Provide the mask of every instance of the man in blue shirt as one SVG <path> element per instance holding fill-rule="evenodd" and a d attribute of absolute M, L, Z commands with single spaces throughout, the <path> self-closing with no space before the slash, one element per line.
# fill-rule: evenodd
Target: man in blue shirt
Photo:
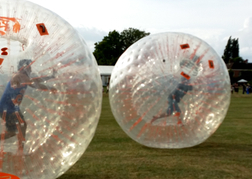
<path fill-rule="evenodd" d="M 4 140 L 14 136 L 18 133 L 19 147 L 23 147 L 22 141 L 25 141 L 25 137 L 27 125 L 21 112 L 19 107 L 22 101 L 27 86 L 34 88 L 45 90 L 56 91 L 56 89 L 52 87 L 45 86 L 45 85 L 40 83 L 44 81 L 55 77 L 55 70 L 53 70 L 52 76 L 45 77 L 41 78 L 35 78 L 31 79 L 30 76 L 32 70 L 31 68 L 32 60 L 28 59 L 24 59 L 19 61 L 18 68 L 18 72 L 14 74 L 9 82 L 8 82 L 4 92 L 0 100 L 0 114 L 2 118 L 5 122 L 6 130 L 4 134 Z M 3 134 L 0 138 L 3 139 Z"/>
<path fill-rule="evenodd" d="M 189 80 L 184 77 L 182 77 L 180 82 L 175 90 L 169 94 L 168 99 L 168 107 L 166 112 L 162 114 L 155 116 L 153 116 L 153 118 L 151 121 L 151 123 L 157 120 L 158 119 L 166 117 L 173 115 L 178 117 L 178 121 L 177 124 L 182 124 L 182 121 L 180 117 L 181 111 L 178 105 L 178 104 L 183 97 L 187 94 L 187 92 L 192 90 L 193 89 L 191 85 L 189 84 Z"/>

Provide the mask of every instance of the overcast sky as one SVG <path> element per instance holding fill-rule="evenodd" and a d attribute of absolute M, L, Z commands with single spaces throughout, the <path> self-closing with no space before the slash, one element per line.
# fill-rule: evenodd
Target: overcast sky
<path fill-rule="evenodd" d="M 125 0 L 123 1 L 117 0 L 51 0 L 29 0 L 54 12 L 59 15 L 67 21 L 73 26 L 77 28 L 89 46 L 90 50 L 94 51 L 94 43 L 102 40 L 104 36 L 108 35 L 108 32 L 114 30 L 121 31 L 130 27 L 149 32 L 152 34 L 163 32 L 182 32 L 191 34 L 204 40 L 215 49 L 220 56 L 222 55 L 229 36 L 239 38 L 240 50 L 240 56 L 252 62 L 252 0 Z"/>

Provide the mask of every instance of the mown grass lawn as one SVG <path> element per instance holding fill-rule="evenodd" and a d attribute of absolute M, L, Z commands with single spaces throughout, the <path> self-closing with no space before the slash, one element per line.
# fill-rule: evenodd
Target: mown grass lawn
<path fill-rule="evenodd" d="M 121 129 L 116 122 L 111 112 L 109 102 L 108 95 L 104 93 L 103 101 L 102 112 L 95 136 L 88 148 L 79 161 L 73 166 L 63 175 L 58 179 L 194 179 L 198 178 L 207 179 L 252 179 L 252 94 L 248 95 L 238 94 L 232 94 L 231 104 L 225 120 L 218 129 L 208 140 L 197 146 L 185 149 L 154 149 L 145 147 L 137 143 L 127 136 Z"/>

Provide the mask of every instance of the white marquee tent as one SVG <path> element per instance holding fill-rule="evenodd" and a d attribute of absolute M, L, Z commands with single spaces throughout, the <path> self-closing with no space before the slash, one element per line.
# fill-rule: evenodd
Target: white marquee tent
<path fill-rule="evenodd" d="M 242 79 L 238 81 L 239 83 L 246 82 L 248 81 L 246 80 Z"/>
<path fill-rule="evenodd" d="M 98 66 L 100 73 L 102 81 L 103 86 L 107 86 L 109 82 L 112 71 L 114 67 L 115 66 L 104 66 L 100 65 L 102 66 Z"/>

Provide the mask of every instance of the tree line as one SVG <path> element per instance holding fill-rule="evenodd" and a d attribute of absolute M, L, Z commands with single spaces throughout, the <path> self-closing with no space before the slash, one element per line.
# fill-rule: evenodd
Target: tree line
<path fill-rule="evenodd" d="M 108 35 L 103 38 L 102 41 L 95 43 L 94 51 L 93 53 L 97 61 L 98 65 L 115 65 L 117 61 L 119 58 L 127 48 L 137 41 L 146 36 L 150 35 L 150 33 L 134 28 L 124 29 L 120 34 L 119 32 L 115 30 L 108 33 Z M 243 58 L 239 56 L 239 45 L 238 38 L 233 38 L 230 36 L 228 40 L 222 56 L 222 58 L 226 64 L 242 63 L 246 61 Z"/>
<path fill-rule="evenodd" d="M 119 32 L 115 30 L 111 32 L 109 32 L 109 34 L 103 38 L 101 42 L 98 42 L 93 45 L 95 45 L 95 49 L 93 53 L 97 61 L 98 65 L 115 65 L 118 59 L 125 50 L 134 43 L 140 39 L 150 34 L 150 33 L 133 28 L 128 28 L 130 29 L 123 30 L 120 34 Z"/>
<path fill-rule="evenodd" d="M 237 63 L 244 63 L 245 61 L 241 56 L 240 58 L 239 51 L 239 45 L 238 38 L 232 38 L 232 36 L 230 36 L 227 42 L 227 44 L 224 50 L 224 52 L 222 58 L 226 64 Z"/>

